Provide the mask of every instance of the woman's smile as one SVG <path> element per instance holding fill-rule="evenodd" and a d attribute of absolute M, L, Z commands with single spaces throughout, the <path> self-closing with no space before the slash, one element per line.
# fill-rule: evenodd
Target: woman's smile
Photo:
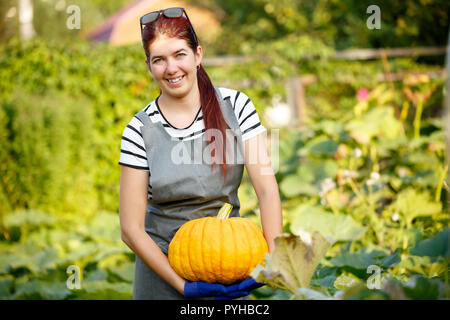
<path fill-rule="evenodd" d="M 181 83 L 185 76 L 183 74 L 182 76 L 174 77 L 167 79 L 166 79 L 168 83 L 172 86 L 177 86 L 181 85 Z"/>

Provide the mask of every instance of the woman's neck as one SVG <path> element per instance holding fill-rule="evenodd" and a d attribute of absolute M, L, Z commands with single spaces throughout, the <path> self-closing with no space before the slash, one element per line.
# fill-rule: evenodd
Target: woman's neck
<path fill-rule="evenodd" d="M 197 86 L 194 86 L 187 95 L 181 97 L 177 97 L 161 94 L 158 100 L 159 106 L 163 105 L 163 108 L 171 112 L 183 112 L 181 113 L 188 112 L 197 112 L 200 106 L 201 102 L 200 98 L 200 94 Z"/>

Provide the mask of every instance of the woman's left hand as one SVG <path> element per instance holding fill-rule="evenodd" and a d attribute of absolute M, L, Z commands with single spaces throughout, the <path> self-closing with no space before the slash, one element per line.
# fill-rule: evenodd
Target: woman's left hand
<path fill-rule="evenodd" d="M 251 291 L 265 285 L 267 283 L 262 283 L 256 282 L 253 278 L 249 277 L 251 278 L 245 280 L 241 282 L 226 286 L 225 285 L 226 294 L 220 296 L 216 296 L 215 300 L 228 300 L 237 298 L 249 295 L 250 291 Z"/>

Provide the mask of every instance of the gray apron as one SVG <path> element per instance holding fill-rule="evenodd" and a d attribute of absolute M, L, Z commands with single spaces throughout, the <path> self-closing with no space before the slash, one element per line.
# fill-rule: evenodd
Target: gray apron
<path fill-rule="evenodd" d="M 204 140 L 205 132 L 202 136 L 186 141 L 172 138 L 160 122 L 152 123 L 145 111 L 141 111 L 135 115 L 145 125 L 140 128 L 144 140 L 151 178 L 152 197 L 149 201 L 145 218 L 145 230 L 167 257 L 168 247 L 177 230 L 187 221 L 208 216 L 216 216 L 223 203 L 230 203 L 233 207 L 230 217 L 238 217 L 240 206 L 237 191 L 242 179 L 243 169 L 243 156 L 242 135 L 233 109 L 229 99 L 223 100 L 218 89 L 216 89 L 219 103 L 225 120 L 231 130 L 227 130 L 228 138 L 222 140 L 229 143 L 234 141 L 230 147 L 233 155 L 227 158 L 227 172 L 225 181 L 220 165 L 216 164 L 211 170 L 211 152 L 203 152 L 209 143 Z M 133 299 L 185 299 L 182 295 L 154 272 L 136 255 L 135 272 L 133 291 Z"/>

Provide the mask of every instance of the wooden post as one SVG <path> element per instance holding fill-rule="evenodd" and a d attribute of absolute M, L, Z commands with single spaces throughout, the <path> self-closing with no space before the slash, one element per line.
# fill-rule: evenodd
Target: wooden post
<path fill-rule="evenodd" d="M 297 126 L 300 130 L 304 129 L 305 118 L 306 114 L 306 108 L 305 89 L 301 77 L 295 76 L 288 79 L 286 84 L 287 100 L 289 106 L 290 106 L 293 117 L 292 116 L 293 121 L 291 123 L 292 126 Z"/>

